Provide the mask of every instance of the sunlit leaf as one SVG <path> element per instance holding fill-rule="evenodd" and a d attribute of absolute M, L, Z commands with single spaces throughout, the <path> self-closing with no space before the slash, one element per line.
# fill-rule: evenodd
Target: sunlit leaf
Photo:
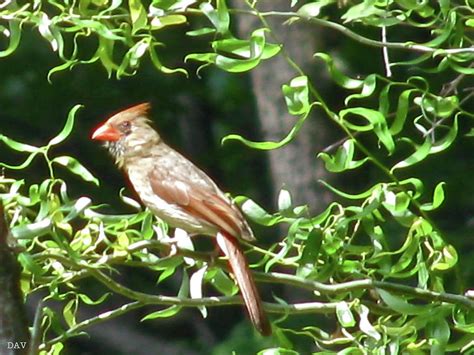
<path fill-rule="evenodd" d="M 344 120 L 345 125 L 349 128 L 355 131 L 364 132 L 373 129 L 374 133 L 376 134 L 380 141 L 386 148 L 389 153 L 393 152 L 395 148 L 395 144 L 393 138 L 388 129 L 386 120 L 384 116 L 379 112 L 371 109 L 360 107 L 354 107 L 356 108 L 351 108 L 340 111 L 339 115 L 341 120 Z M 347 116 L 357 116 L 365 118 L 369 124 L 355 124 L 350 121 Z"/>
<path fill-rule="evenodd" d="M 14 20 L 10 20 L 12 21 L 9 21 L 9 29 L 8 31 L 4 31 L 4 34 L 7 34 L 10 39 L 9 44 L 7 48 L 3 50 L 0 50 L 0 58 L 3 58 L 8 56 L 12 54 L 17 48 L 20 42 L 21 36 L 21 30 L 22 22 Z"/>
<path fill-rule="evenodd" d="M 168 318 L 173 316 L 177 314 L 181 309 L 181 307 L 176 305 L 174 305 L 169 307 L 162 310 L 151 313 L 142 318 L 141 321 L 151 320 L 159 318 Z"/>
<path fill-rule="evenodd" d="M 305 76 L 300 76 L 295 78 L 290 81 L 289 85 L 283 84 L 282 89 L 289 113 L 295 115 L 307 114 L 310 109 L 309 97 L 308 78 Z"/>
<path fill-rule="evenodd" d="M 414 146 L 415 152 L 405 159 L 399 162 L 392 167 L 391 171 L 398 169 L 407 167 L 415 164 L 421 161 L 426 158 L 429 154 L 432 146 L 431 139 L 430 137 L 426 137 L 422 145 L 417 145 L 410 142 Z"/>
<path fill-rule="evenodd" d="M 279 211 L 284 211 L 290 209 L 291 205 L 292 205 L 291 196 L 288 190 L 284 189 L 281 189 L 278 198 L 278 207 Z"/>
<path fill-rule="evenodd" d="M 339 323 L 344 327 L 351 327 L 355 325 L 356 321 L 353 315 L 349 306 L 346 302 L 341 301 L 337 303 L 336 309 L 336 313 Z"/>
<path fill-rule="evenodd" d="M 435 209 L 439 207 L 443 202 L 445 197 L 444 192 L 444 186 L 446 185 L 445 182 L 440 182 L 436 187 L 434 191 L 433 198 L 433 202 L 431 203 L 423 204 L 420 208 L 425 211 L 430 211 Z"/>
<path fill-rule="evenodd" d="M 370 322 L 368 318 L 369 316 L 369 309 L 367 306 L 363 305 L 358 305 L 357 310 L 359 314 L 360 319 L 359 324 L 360 330 L 372 338 L 378 341 L 382 339 L 380 334 L 374 327 Z"/>
<path fill-rule="evenodd" d="M 261 207 L 253 201 L 248 199 L 240 206 L 245 215 L 257 223 L 268 226 L 273 225 L 279 222 L 280 218 L 272 215 L 267 212 Z"/>
<path fill-rule="evenodd" d="M 202 298 L 202 289 L 204 276 L 207 270 L 207 266 L 205 266 L 193 273 L 190 278 L 190 297 L 194 299 L 198 299 Z M 207 317 L 207 311 L 206 307 L 202 306 L 199 309 L 204 319 L 205 318 Z"/>
<path fill-rule="evenodd" d="M 62 142 L 69 136 L 72 131 L 74 124 L 75 116 L 78 110 L 84 106 L 81 105 L 75 105 L 69 112 L 66 122 L 63 128 L 60 133 L 49 141 L 48 146 L 51 146 L 56 145 Z"/>
<path fill-rule="evenodd" d="M 322 59 L 326 64 L 332 79 L 339 85 L 347 89 L 355 89 L 359 88 L 363 85 L 364 81 L 362 80 L 353 79 L 343 74 L 335 67 L 334 62 L 332 57 L 327 54 L 323 53 L 315 53 L 314 57 Z"/>
<path fill-rule="evenodd" d="M 322 8 L 326 6 L 335 2 L 335 0 L 320 0 L 320 1 L 309 3 L 304 5 L 298 9 L 297 13 L 302 16 L 315 17 L 319 16 L 320 13 Z"/>
<path fill-rule="evenodd" d="M 67 156 L 61 156 L 53 159 L 51 163 L 56 163 L 67 168 L 71 172 L 81 177 L 85 181 L 94 183 L 95 185 L 99 186 L 99 180 L 90 173 L 77 159 Z"/>
<path fill-rule="evenodd" d="M 11 148 L 17 151 L 22 152 L 28 152 L 33 153 L 37 152 L 41 149 L 40 148 L 27 144 L 16 141 L 12 139 L 1 134 L 0 135 L 0 141 L 1 141 Z"/>
<path fill-rule="evenodd" d="M 268 141 L 264 142 L 256 142 L 246 139 L 239 135 L 235 134 L 231 134 L 224 137 L 221 142 L 223 144 L 229 140 L 236 140 L 241 142 L 247 146 L 255 149 L 266 150 L 271 150 L 276 149 L 282 147 L 292 141 L 300 130 L 309 114 L 309 111 L 308 114 L 302 115 L 290 131 L 287 136 L 282 139 L 281 141 L 277 142 Z"/>
<path fill-rule="evenodd" d="M 348 170 L 355 169 L 359 167 L 369 160 L 368 157 L 358 160 L 353 159 L 355 150 L 354 147 L 354 142 L 352 139 L 348 139 L 339 147 L 334 155 L 329 154 L 324 152 L 319 153 L 318 156 L 320 158 L 325 162 L 325 166 L 328 171 L 335 172 L 340 172 Z"/>
<path fill-rule="evenodd" d="M 135 33 L 140 30 L 147 26 L 147 13 L 141 1 L 142 0 L 129 0 L 128 2 L 129 4 L 130 16 L 132 23 L 132 28 L 133 28 L 132 32 Z"/>
<path fill-rule="evenodd" d="M 151 21 L 151 28 L 154 30 L 158 30 L 168 26 L 170 26 L 182 24 L 187 22 L 187 18 L 183 15 L 165 15 L 167 16 L 154 17 Z"/>

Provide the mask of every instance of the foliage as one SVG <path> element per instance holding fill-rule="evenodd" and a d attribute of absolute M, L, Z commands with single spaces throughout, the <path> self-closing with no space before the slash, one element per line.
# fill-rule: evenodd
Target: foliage
<path fill-rule="evenodd" d="M 0 27 L 9 44 L 0 53 L 1 58 L 15 52 L 25 27 L 35 27 L 64 63 L 50 70 L 50 75 L 83 64 L 100 62 L 110 76 L 134 75 L 146 54 L 161 73 L 188 72 L 183 68 L 171 69 L 163 65 L 157 49 L 161 46 L 157 35 L 171 26 L 190 26 L 189 42 L 197 37 L 209 42 L 207 53 L 187 52 L 184 60 L 200 62 L 199 70 L 211 65 L 232 73 L 245 72 L 264 64 L 272 56 L 282 55 L 296 72 L 295 78 L 281 88 L 290 113 L 296 117 L 294 128 L 280 142 L 253 142 L 239 135 L 225 136 L 224 141 L 237 140 L 255 149 L 276 149 L 291 142 L 316 107 L 345 134 L 344 140 L 318 154 L 330 173 L 359 174 L 371 164 L 379 173 L 378 181 L 360 193 L 349 193 L 323 182 L 342 202 L 333 202 L 320 214 L 312 217 L 305 206 L 294 206 L 289 193 L 283 189 L 278 197 L 279 211 L 269 213 L 247 197 L 237 198 L 247 216 L 256 223 L 269 227 L 281 223 L 289 228 L 286 237 L 266 250 L 251 246 L 265 272 L 256 274 L 257 279 L 271 284 L 284 284 L 308 290 L 306 303 L 289 304 L 275 294 L 274 302 L 265 306 L 274 316 L 274 347 L 261 353 L 285 353 L 299 350 L 299 343 L 308 338 L 320 352 L 361 353 L 385 353 L 466 352 L 473 349 L 473 301 L 457 282 L 453 271 L 459 260 L 457 250 L 449 244 L 432 215 L 444 202 L 447 180 L 427 189 L 426 183 L 412 174 L 414 166 L 423 169 L 428 159 L 448 149 L 460 139 L 459 123 L 473 118 L 465 107 L 472 94 L 461 89 L 464 78 L 472 74 L 473 51 L 469 35 L 473 9 L 470 2 L 389 0 L 385 1 L 291 1 L 294 12 L 259 11 L 258 1 L 246 1 L 246 8 L 233 8 L 224 0 L 209 2 L 188 0 L 152 1 L 148 6 L 139 0 L 127 2 L 94 0 L 73 2 L 35 1 L 22 5 L 10 0 L 0 6 Z M 35 147 L 0 135 L 1 141 L 11 149 L 28 155 L 23 164 L 14 166 L 2 163 L 8 173 L 9 169 L 25 170 L 37 155 L 45 159 L 51 178 L 27 187 L 24 181 L 1 177 L 0 191 L 11 221 L 12 236 L 23 249 L 19 256 L 26 277 L 22 287 L 26 294 L 42 289 L 48 292 L 47 298 L 64 302 L 62 318 L 45 306 L 41 325 L 42 351 L 59 352 L 65 339 L 82 334 L 87 327 L 152 303 L 166 307 L 143 318 L 172 317 L 184 307 L 198 307 L 205 317 L 207 307 L 240 302 L 222 261 L 215 262 L 210 254 L 194 251 L 189 237 L 178 234 L 170 238 L 165 227 L 129 197 L 123 196 L 123 201 L 138 208 L 132 215 L 107 215 L 87 197 L 71 198 L 67 192 L 67 183 L 57 177 L 57 164 L 89 181 L 98 182 L 73 156 L 50 157 L 49 148 L 65 140 L 71 132 L 77 107 L 72 109 L 63 131 L 43 147 Z M 357 79 L 339 69 L 332 54 L 316 53 L 314 59 L 323 62 L 333 82 L 346 94 L 341 107 L 333 107 L 314 83 L 285 52 L 266 20 L 270 17 L 285 19 L 288 26 L 303 22 L 338 32 L 359 45 L 379 48 L 386 73 L 371 72 Z M 140 293 L 117 283 L 109 273 L 121 264 L 155 271 L 159 283 L 183 269 L 182 282 L 175 298 Z M 77 287 L 77 281 L 89 277 L 131 300 L 123 307 L 78 323 L 76 315 L 79 306 L 101 304 L 108 294 L 94 301 Z M 230 23 L 240 16 L 256 16 L 261 22 L 247 40 L 235 37 Z M 332 314 L 335 324 L 325 327 L 306 317 L 306 324 L 297 327 L 291 322 L 298 314 Z M 97 50 L 90 58 L 82 59 L 82 37 L 97 41 Z M 211 283 L 224 297 L 203 297 L 203 284 Z M 441 88 L 434 77 L 447 73 L 455 78 Z M 381 35 L 381 41 L 359 34 L 368 29 L 369 35 Z M 386 40 L 392 32 L 399 42 Z M 393 52 L 402 59 L 392 63 Z M 400 52 L 411 54 L 401 58 Z"/>

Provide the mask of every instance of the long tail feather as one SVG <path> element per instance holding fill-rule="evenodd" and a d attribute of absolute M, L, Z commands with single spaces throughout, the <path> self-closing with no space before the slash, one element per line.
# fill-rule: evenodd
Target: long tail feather
<path fill-rule="evenodd" d="M 235 237 L 226 234 L 221 232 L 217 234 L 217 242 L 220 248 L 228 258 L 233 273 L 240 290 L 251 321 L 251 322 L 260 333 L 265 336 L 271 335 L 272 331 L 271 326 L 265 313 L 261 299 L 247 262 L 246 258 Z"/>

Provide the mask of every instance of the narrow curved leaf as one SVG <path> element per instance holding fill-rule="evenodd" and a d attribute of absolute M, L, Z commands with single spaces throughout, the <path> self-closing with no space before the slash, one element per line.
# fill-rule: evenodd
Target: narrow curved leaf
<path fill-rule="evenodd" d="M 323 53 L 316 53 L 313 57 L 322 59 L 326 64 L 332 79 L 339 85 L 347 89 L 355 89 L 359 88 L 364 84 L 363 80 L 353 79 L 349 77 L 342 74 L 335 66 L 332 57 L 327 54 Z"/>
<path fill-rule="evenodd" d="M 445 197 L 444 192 L 444 187 L 446 183 L 444 182 L 440 182 L 436 187 L 434 191 L 434 194 L 432 203 L 423 204 L 420 208 L 425 211 L 431 211 L 437 209 L 443 202 Z"/>
<path fill-rule="evenodd" d="M 56 145 L 64 141 L 70 134 L 73 128 L 74 124 L 75 116 L 78 110 L 84 106 L 78 104 L 73 107 L 70 111 L 67 118 L 65 125 L 59 134 L 53 138 L 49 141 L 48 146 L 51 146 Z"/>
<path fill-rule="evenodd" d="M 405 159 L 399 162 L 392 167 L 391 172 L 395 171 L 396 169 L 405 168 L 409 166 L 413 165 L 421 161 L 427 157 L 430 153 L 432 147 L 431 138 L 426 136 L 424 143 L 420 145 L 413 144 L 415 148 L 415 152 Z"/>
<path fill-rule="evenodd" d="M 9 21 L 9 27 L 8 34 L 10 38 L 9 44 L 7 48 L 1 51 L 0 52 L 0 58 L 2 58 L 6 57 L 10 55 L 15 51 L 18 46 L 20 42 L 21 36 L 21 30 L 22 22 L 18 21 L 14 20 Z"/>
<path fill-rule="evenodd" d="M 393 138 L 388 129 L 386 120 L 384 116 L 378 111 L 362 107 L 353 108 L 341 110 L 339 115 L 341 120 L 343 120 L 344 124 L 349 128 L 356 131 L 364 132 L 372 129 L 382 143 L 386 148 L 389 154 L 393 152 L 395 148 L 395 144 Z M 368 125 L 358 125 L 354 124 L 347 120 L 346 116 L 353 115 L 362 117 L 366 119 L 369 123 Z"/>
<path fill-rule="evenodd" d="M 264 150 L 271 150 L 280 148 L 292 141 L 299 131 L 300 130 L 309 114 L 308 110 L 308 114 L 301 116 L 285 138 L 284 138 L 279 142 L 273 142 L 269 141 L 263 142 L 256 142 L 248 140 L 239 135 L 233 134 L 225 136 L 220 143 L 223 144 L 229 140 L 236 140 L 241 142 L 247 146 L 255 149 Z"/>

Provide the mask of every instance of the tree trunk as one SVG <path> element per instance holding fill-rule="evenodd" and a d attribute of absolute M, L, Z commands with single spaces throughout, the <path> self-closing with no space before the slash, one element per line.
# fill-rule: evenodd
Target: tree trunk
<path fill-rule="evenodd" d="M 27 354 L 30 339 L 27 318 L 20 286 L 20 266 L 13 251 L 8 247 L 7 240 L 8 230 L 4 216 L 3 206 L 0 200 L 0 354 L 5 355 L 12 355 Z"/>
<path fill-rule="evenodd" d="M 317 184 L 318 179 L 326 179 L 326 174 L 321 162 L 316 160 L 316 154 L 328 141 L 329 136 L 327 124 L 316 114 L 312 114 L 306 121 L 296 138 L 290 143 L 282 148 L 270 151 L 268 156 L 275 197 L 283 187 L 290 191 L 294 205 L 307 204 L 311 212 L 320 211 L 329 201 L 329 194 L 321 189 Z M 285 137 L 294 125 L 298 117 L 289 115 L 280 87 L 298 75 L 281 54 L 271 59 L 262 63 L 250 73 L 262 132 L 263 140 L 278 141 Z M 302 24 L 289 26 L 283 25 L 281 19 L 274 19 L 267 17 L 269 24 L 276 39 L 282 44 L 289 55 L 307 74 L 314 71 L 315 62 L 313 58 L 317 42 L 317 31 Z M 255 16 L 241 15 L 238 19 L 238 28 L 242 37 L 248 38 L 252 31 L 263 26 Z M 259 1 L 259 10 L 264 11 L 290 11 L 289 0 Z M 268 35 L 269 41 L 273 41 L 272 36 Z"/>

